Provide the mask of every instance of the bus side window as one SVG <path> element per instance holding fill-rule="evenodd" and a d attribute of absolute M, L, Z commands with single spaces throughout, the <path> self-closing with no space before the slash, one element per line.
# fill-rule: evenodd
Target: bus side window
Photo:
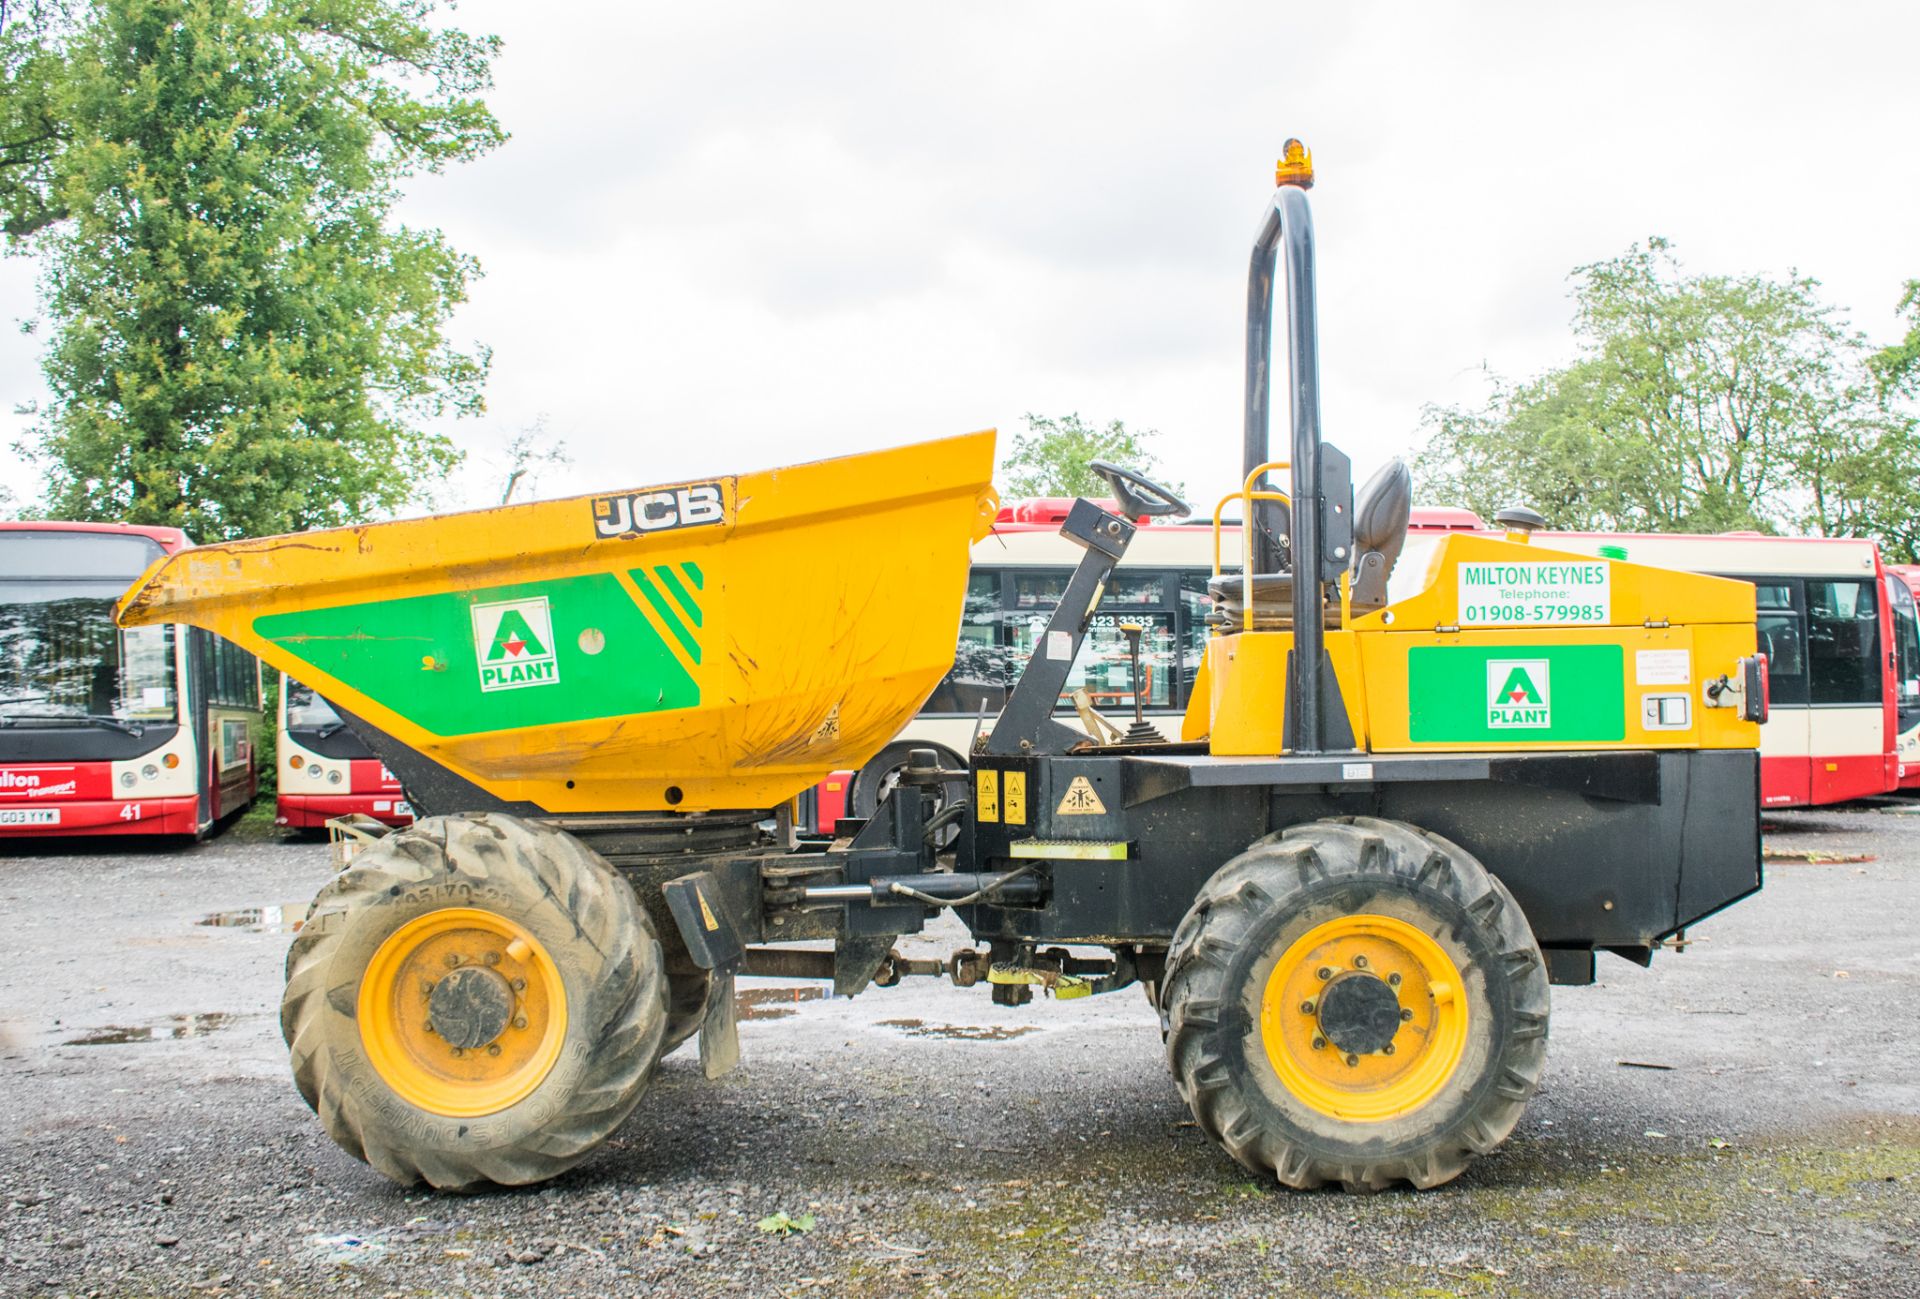
<path fill-rule="evenodd" d="M 1913 596 L 1902 580 L 1895 578 L 1888 585 L 1894 617 L 1896 656 L 1897 702 L 1903 713 L 1920 709 L 1920 611 Z"/>
<path fill-rule="evenodd" d="M 1211 600 L 1207 592 L 1209 574 L 1205 572 L 1183 572 L 1180 577 L 1179 600 L 1179 629 L 1180 653 L 1179 683 L 1176 703 L 1184 708 L 1189 702 L 1193 685 L 1204 657 L 1209 631 L 1206 619 L 1211 609 Z"/>
<path fill-rule="evenodd" d="M 254 657 L 225 639 L 214 636 L 210 638 L 211 702 L 219 705 L 257 710 L 259 706 L 258 673 Z"/>
<path fill-rule="evenodd" d="M 1808 689 L 1811 704 L 1876 704 L 1883 701 L 1882 683 L 1884 676 L 1879 657 L 1878 634 L 1879 611 L 1873 583 L 1867 580 L 1807 580 L 1806 585 L 1808 613 Z"/>
<path fill-rule="evenodd" d="M 1787 705 L 1805 704 L 1807 700 L 1806 651 L 1801 615 L 1794 607 L 1794 587 L 1791 582 L 1756 581 L 1758 649 L 1769 658 L 1769 692 L 1772 703 Z"/>
<path fill-rule="evenodd" d="M 922 707 L 922 713 L 976 715 L 984 711 L 990 719 L 1002 709 L 1012 685 L 1018 675 L 1019 663 L 1007 637 L 1002 595 L 1002 569 L 975 569 L 969 577 L 954 665 Z"/>

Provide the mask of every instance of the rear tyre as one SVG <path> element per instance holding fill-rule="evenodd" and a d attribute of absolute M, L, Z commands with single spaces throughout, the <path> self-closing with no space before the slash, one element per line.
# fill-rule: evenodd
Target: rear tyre
<path fill-rule="evenodd" d="M 1368 818 L 1341 818 L 1299 825 L 1257 843 L 1213 875 L 1174 936 L 1161 1000 L 1174 1079 L 1201 1127 L 1243 1165 L 1303 1190 L 1334 1182 L 1356 1191 L 1374 1191 L 1403 1180 L 1425 1189 L 1448 1181 L 1508 1137 L 1539 1083 L 1545 1062 L 1550 997 L 1545 965 L 1524 916 L 1507 890 L 1461 847 L 1402 823 Z"/>
<path fill-rule="evenodd" d="M 397 1182 L 457 1190 L 488 1183 L 519 1185 L 548 1179 L 581 1160 L 628 1116 L 644 1090 L 667 1026 L 667 989 L 660 943 L 632 888 L 596 854 L 563 832 L 501 814 L 426 819 L 368 849 L 320 892 L 288 956 L 282 1023 L 298 1088 L 338 1145 Z"/>
<path fill-rule="evenodd" d="M 703 1023 L 711 975 L 706 971 L 691 968 L 689 973 L 671 969 L 668 974 L 669 996 L 667 1024 L 660 1051 L 661 1059 L 671 1054 L 695 1035 Z"/>

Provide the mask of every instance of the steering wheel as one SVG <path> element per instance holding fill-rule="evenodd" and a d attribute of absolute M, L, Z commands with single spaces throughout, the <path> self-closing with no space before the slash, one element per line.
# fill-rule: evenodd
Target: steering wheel
<path fill-rule="evenodd" d="M 1170 490 L 1135 472 L 1103 460 L 1089 461 L 1088 468 L 1108 484 L 1128 518 L 1172 516 L 1185 516 L 1191 512 L 1188 504 Z"/>

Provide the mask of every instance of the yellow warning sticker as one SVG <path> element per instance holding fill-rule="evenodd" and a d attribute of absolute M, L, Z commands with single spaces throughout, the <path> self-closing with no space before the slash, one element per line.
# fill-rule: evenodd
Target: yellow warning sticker
<path fill-rule="evenodd" d="M 1006 823 L 1012 825 L 1021 825 L 1026 823 L 1025 797 L 1025 773 L 1020 771 L 1007 771 L 1005 777 L 1004 814 Z"/>
<path fill-rule="evenodd" d="M 709 931 L 715 931 L 719 928 L 717 919 L 708 904 L 702 892 L 696 887 L 695 892 L 705 928 Z"/>
<path fill-rule="evenodd" d="M 999 771 L 985 768 L 976 771 L 975 819 L 979 822 L 990 823 L 999 821 Z"/>
<path fill-rule="evenodd" d="M 1104 815 L 1107 810 L 1088 778 L 1084 776 L 1075 776 L 1056 809 L 1056 815 Z"/>

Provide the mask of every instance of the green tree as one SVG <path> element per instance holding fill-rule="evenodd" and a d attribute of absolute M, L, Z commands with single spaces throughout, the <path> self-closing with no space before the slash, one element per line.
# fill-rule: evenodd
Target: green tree
<path fill-rule="evenodd" d="M 1920 388 L 1920 280 L 1909 280 L 1897 308 L 1912 322 L 1904 339 L 1883 349 L 1872 358 L 1872 366 L 1884 393 L 1906 391 L 1910 396 L 1915 388 Z"/>
<path fill-rule="evenodd" d="M 1002 486 L 1007 494 L 1017 496 L 1074 496 L 1105 497 L 1111 490 L 1088 466 L 1093 460 L 1104 460 L 1157 478 L 1157 457 L 1148 448 L 1149 441 L 1159 435 L 1153 430 L 1129 430 L 1117 419 L 1102 427 L 1086 424 L 1076 412 L 1056 419 L 1029 414 L 1024 417 L 1027 432 L 1017 434 L 1001 468 Z M 1180 484 L 1168 484 L 1171 490 L 1182 491 Z"/>
<path fill-rule="evenodd" d="M 459 460 L 452 443 L 419 427 L 429 417 L 478 412 L 490 354 L 449 345 L 443 331 L 479 268 L 432 230 L 407 229 L 390 218 L 402 178 L 482 154 L 505 137 L 481 98 L 499 42 L 434 24 L 435 0 L 26 0 L 0 37 L 0 224 L 11 249 L 40 259 L 48 402 L 22 450 L 47 463 L 46 509 L 57 516 L 177 524 L 201 538 L 231 538 L 347 522 L 402 506 Z"/>
<path fill-rule="evenodd" d="M 1491 397 L 1482 407 L 1430 408 L 1425 419 L 1430 437 L 1417 467 L 1424 497 L 1489 513 L 1507 504 L 1526 503 L 1541 511 L 1553 526 L 1577 529 L 1715 532 L 1735 529 L 1876 537 L 1896 556 L 1911 555 L 1920 536 L 1920 437 L 1911 414 L 1883 398 L 1866 341 L 1820 299 L 1818 282 L 1808 277 L 1688 275 L 1662 239 L 1574 271 L 1575 329 L 1581 351 L 1574 363 L 1517 384 L 1495 380 Z"/>

